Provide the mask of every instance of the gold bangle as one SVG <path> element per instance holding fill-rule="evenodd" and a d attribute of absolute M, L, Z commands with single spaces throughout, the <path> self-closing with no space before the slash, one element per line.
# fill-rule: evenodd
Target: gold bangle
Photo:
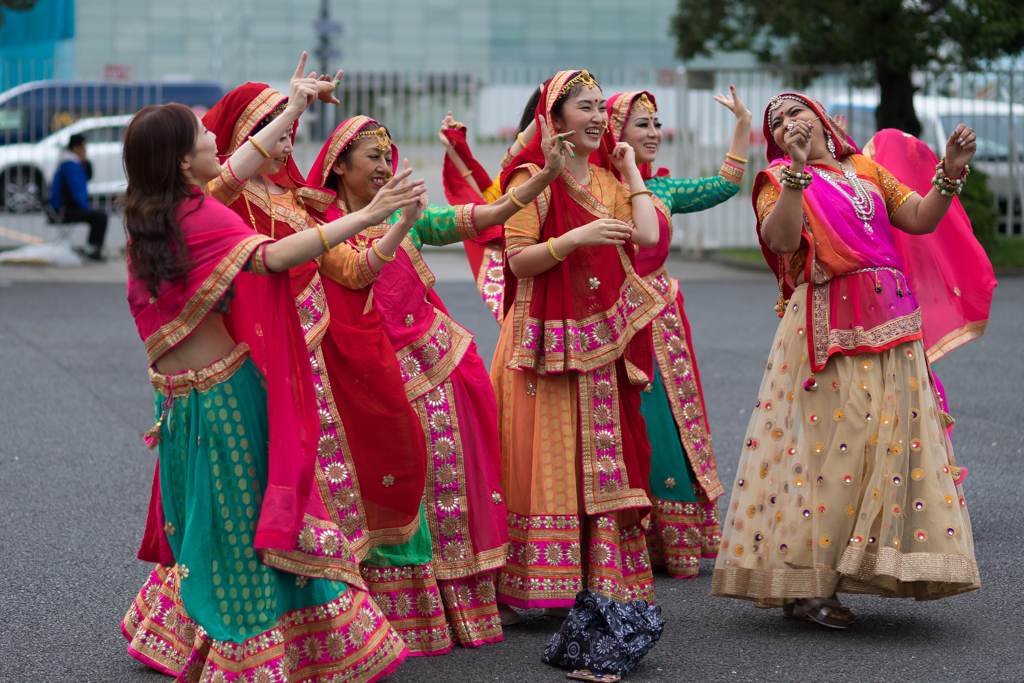
<path fill-rule="evenodd" d="M 553 247 L 553 243 L 555 238 L 549 238 L 547 241 L 548 250 L 551 255 L 555 260 L 560 262 L 564 261 L 567 257 L 559 257 L 555 251 Z"/>
<path fill-rule="evenodd" d="M 507 193 L 511 199 L 513 203 L 521 209 L 525 209 L 528 205 L 521 202 L 515 197 L 514 192 L 514 188 L 510 187 Z"/>
<path fill-rule="evenodd" d="M 373 240 L 371 246 L 373 251 L 376 256 L 386 263 L 395 260 L 396 256 L 395 253 L 389 257 L 385 255 L 378 249 L 377 244 L 380 240 L 380 238 Z"/>
<path fill-rule="evenodd" d="M 527 146 L 527 143 L 523 140 L 521 131 L 517 133 L 516 138 L 519 143 L 524 150 Z"/>
<path fill-rule="evenodd" d="M 248 140 L 257 151 L 266 159 L 270 159 L 270 154 L 257 142 L 253 136 L 248 136 Z"/>
<path fill-rule="evenodd" d="M 649 195 L 653 196 L 653 192 L 647 189 L 643 189 L 630 193 L 628 199 L 630 202 L 635 196 L 642 195 Z"/>
<path fill-rule="evenodd" d="M 748 160 L 732 154 L 727 152 L 726 157 L 740 163 L 747 163 Z"/>
<path fill-rule="evenodd" d="M 316 228 L 319 234 L 323 247 L 323 253 L 328 253 L 331 249 L 330 244 L 321 225 L 317 224 Z"/>
<path fill-rule="evenodd" d="M 474 172 L 471 170 L 469 170 L 462 174 L 463 179 L 464 178 L 466 178 L 470 176 Z"/>

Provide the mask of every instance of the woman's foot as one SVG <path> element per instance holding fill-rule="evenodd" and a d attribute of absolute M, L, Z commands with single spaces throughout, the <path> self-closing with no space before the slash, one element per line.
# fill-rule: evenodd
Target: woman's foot
<path fill-rule="evenodd" d="M 513 625 L 518 623 L 521 621 L 521 617 L 515 609 L 503 603 L 498 603 L 497 606 L 501 624 L 503 627 Z"/>
<path fill-rule="evenodd" d="M 568 616 L 571 608 L 565 607 L 553 607 L 551 608 L 543 608 L 543 615 L 548 616 L 564 619 Z"/>
<path fill-rule="evenodd" d="M 783 609 L 785 616 L 800 619 L 810 620 L 830 628 L 845 629 L 854 621 L 854 615 L 850 609 L 841 605 L 837 598 L 834 596 L 830 598 L 801 598 L 792 603 L 785 605 Z"/>

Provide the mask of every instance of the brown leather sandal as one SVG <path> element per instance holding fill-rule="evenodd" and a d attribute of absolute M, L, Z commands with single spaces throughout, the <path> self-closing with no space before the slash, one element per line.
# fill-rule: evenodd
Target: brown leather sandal
<path fill-rule="evenodd" d="M 802 598 L 784 606 L 783 609 L 785 616 L 793 618 L 810 620 L 827 627 L 837 629 L 844 629 L 854 622 L 854 616 L 852 611 L 842 605 L 836 598 Z"/>

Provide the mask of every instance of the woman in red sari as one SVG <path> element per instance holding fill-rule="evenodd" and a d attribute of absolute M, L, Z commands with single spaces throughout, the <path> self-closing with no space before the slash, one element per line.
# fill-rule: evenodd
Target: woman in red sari
<path fill-rule="evenodd" d="M 932 600 L 975 590 L 981 586 L 962 483 L 964 471 L 957 467 L 922 339 L 929 337 L 948 349 L 981 333 L 993 284 L 991 269 L 979 248 L 957 250 L 972 233 L 956 201 L 976 147 L 974 132 L 960 124 L 946 143 L 946 154 L 937 166 L 924 197 L 858 150 L 815 99 L 788 92 L 772 99 L 763 116 L 770 165 L 755 181 L 753 199 L 762 251 L 779 278 L 779 324 L 744 443 L 713 578 L 712 595 L 748 600 L 833 628 L 847 628 L 854 615 L 836 599 L 839 592 Z M 957 239 L 929 242 L 935 256 L 906 246 L 939 228 Z M 899 144 L 894 154 L 907 153 L 903 167 L 935 163 L 912 145 Z"/>
<path fill-rule="evenodd" d="M 495 592 L 494 571 L 505 562 L 506 516 L 500 484 L 500 465 L 495 408 L 486 369 L 476 350 L 471 333 L 452 320 L 433 288 L 434 277 L 418 252 L 422 244 L 438 245 L 468 240 L 510 217 L 520 205 L 535 198 L 561 168 L 564 145 L 548 134 L 545 145 L 547 169 L 515 195 L 487 204 L 424 208 L 394 258 L 370 286 L 353 276 L 349 263 L 362 261 L 380 245 L 379 239 L 409 216 L 405 210 L 334 250 L 320 270 L 327 278 L 372 297 L 372 306 L 400 362 L 405 394 L 418 413 L 428 446 L 428 466 L 424 513 L 426 522 L 408 546 L 391 546 L 364 566 L 364 575 L 374 598 L 415 654 L 443 654 L 454 642 L 470 647 L 502 639 Z M 309 184 L 337 193 L 337 199 L 324 218 L 330 219 L 369 204 L 397 166 L 397 150 L 383 125 L 361 115 L 342 122 L 324 146 L 308 177 Z M 425 541 L 429 553 L 424 559 L 408 549 Z"/>
<path fill-rule="evenodd" d="M 507 562 L 498 579 L 499 600 L 504 606 L 553 608 L 563 614 L 584 587 L 619 601 L 653 598 L 653 581 L 641 520 L 651 512 L 648 487 L 650 448 L 640 411 L 640 390 L 650 382 L 653 370 L 650 324 L 665 305 L 664 297 L 637 274 L 635 246 L 654 247 L 658 241 L 658 217 L 648 189 L 628 193 L 612 172 L 588 163 L 589 154 L 598 149 L 606 123 L 606 101 L 598 84 L 584 71 L 562 71 L 546 83 L 535 116 L 549 119 L 554 131 L 574 144 L 574 154 L 559 177 L 531 206 L 505 223 L 505 316 L 490 375 L 498 403 L 502 458 L 502 483 L 508 510 L 510 545 Z M 536 136 L 502 173 L 502 188 L 515 188 L 536 173 L 542 156 Z M 644 188 L 632 148 L 620 144 L 611 155 L 617 169 L 635 187 Z"/>
<path fill-rule="evenodd" d="M 135 115 L 125 135 L 124 157 L 127 179 L 125 223 L 129 238 L 129 304 L 148 355 L 157 422 L 145 439 L 160 452 L 141 559 L 161 563 L 158 578 L 139 595 L 123 626 L 132 656 L 181 681 L 268 680 L 305 681 L 338 674 L 348 680 L 373 681 L 390 673 L 407 654 L 403 644 L 365 592 L 361 581 L 338 581 L 319 571 L 301 572 L 278 561 L 294 551 L 306 517 L 327 514 L 312 475 L 318 430 L 314 393 L 303 338 L 284 271 L 306 261 L 403 204 L 414 202 L 422 187 L 391 185 L 376 206 L 312 232 L 275 241 L 256 234 L 234 213 L 203 195 L 202 189 L 220 173 L 215 138 L 186 106 L 174 104 L 148 107 Z M 293 82 L 293 105 L 283 120 L 254 138 L 265 146 L 313 100 L 316 86 L 311 78 Z M 259 159 L 246 148 L 232 158 L 236 169 L 256 168 Z"/>
<path fill-rule="evenodd" d="M 299 540 L 299 551 L 287 557 L 292 566 L 314 566 L 344 576 L 361 576 L 359 567 L 348 563 L 347 554 L 337 555 L 332 541 L 325 547 L 322 539 L 339 536 L 347 541 L 357 562 L 362 562 L 377 546 L 407 543 L 419 526 L 419 499 L 425 481 L 426 453 L 418 418 L 405 397 L 398 361 L 380 326 L 377 313 L 366 305 L 366 293 L 349 290 L 320 275 L 320 268 L 333 258 L 327 251 L 316 260 L 290 270 L 294 300 L 306 338 L 321 419 L 316 482 L 328 503 L 329 519 L 309 520 Z M 288 128 L 252 175 L 242 174 L 229 162 L 211 186 L 211 194 L 241 216 L 255 231 L 273 238 L 316 229 L 317 219 L 334 199 L 334 194 L 306 184 L 290 154 L 295 127 Z M 281 108 L 287 109 L 291 100 L 268 86 L 250 83 L 233 90 L 202 118 L 209 129 L 217 135 L 218 151 L 223 157 L 249 145 L 247 138 L 273 122 Z M 386 262 L 372 250 L 350 264 L 352 278 L 365 283 L 372 282 Z M 415 220 L 412 214 L 381 238 L 377 252 L 392 255 Z"/>

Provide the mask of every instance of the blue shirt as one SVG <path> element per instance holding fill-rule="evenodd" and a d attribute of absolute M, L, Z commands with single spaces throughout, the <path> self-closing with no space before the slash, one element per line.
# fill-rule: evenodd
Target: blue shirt
<path fill-rule="evenodd" d="M 78 157 L 68 152 L 62 156 L 50 188 L 49 204 L 58 212 L 62 207 L 83 209 L 87 210 L 91 209 L 87 193 L 87 174 L 84 166 Z"/>

